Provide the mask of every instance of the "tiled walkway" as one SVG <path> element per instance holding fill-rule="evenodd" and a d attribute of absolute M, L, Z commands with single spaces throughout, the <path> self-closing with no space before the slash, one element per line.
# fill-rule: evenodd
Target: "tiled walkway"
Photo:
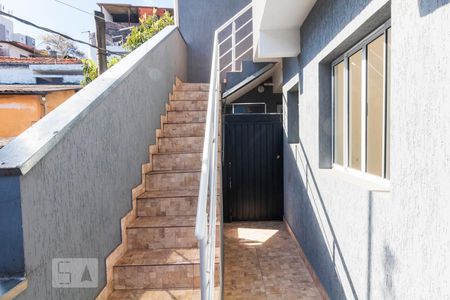
<path fill-rule="evenodd" d="M 226 299 L 322 299 L 316 287 L 301 258 L 298 246 L 289 234 L 283 222 L 235 222 L 224 225 L 224 247 L 225 251 L 224 258 L 225 262 L 224 273 L 224 294 Z"/>

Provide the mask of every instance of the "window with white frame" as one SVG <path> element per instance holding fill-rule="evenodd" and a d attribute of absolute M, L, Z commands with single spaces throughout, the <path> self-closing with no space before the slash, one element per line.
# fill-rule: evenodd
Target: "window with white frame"
<path fill-rule="evenodd" d="M 391 37 L 390 20 L 339 58 L 332 63 L 333 126 L 333 160 L 334 164 L 387 179 L 390 177 L 390 159 L 389 155 L 390 139 L 390 119 L 389 115 L 390 91 L 390 51 Z"/>

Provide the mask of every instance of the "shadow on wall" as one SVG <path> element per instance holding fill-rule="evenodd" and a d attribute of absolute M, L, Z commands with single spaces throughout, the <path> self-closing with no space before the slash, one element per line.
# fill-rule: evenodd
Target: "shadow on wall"
<path fill-rule="evenodd" d="M 384 290 L 383 288 L 384 299 L 396 299 L 396 297 L 393 280 L 393 273 L 395 269 L 396 265 L 396 260 L 394 255 L 392 251 L 389 246 L 385 244 L 384 247 L 384 257 L 383 261 L 384 273 Z"/>
<path fill-rule="evenodd" d="M 345 293 L 342 285 L 342 281 L 348 283 L 353 293 L 354 299 L 358 299 L 358 297 L 337 240 L 330 220 L 325 209 L 324 203 L 301 142 L 295 147 L 299 153 L 294 153 L 293 151 L 285 151 L 285 161 L 293 166 L 289 169 L 292 171 L 285 180 L 285 189 L 295 189 L 285 194 L 285 198 L 287 194 L 291 194 L 296 195 L 295 203 L 287 203 L 285 199 L 285 217 L 293 230 L 307 257 L 321 281 L 331 299 L 346 299 Z M 344 278 L 340 277 L 336 270 L 336 257 L 341 262 L 346 272 Z M 315 212 L 318 208 L 325 212 L 325 220 L 319 220 Z M 323 233 L 324 226 L 331 231 L 331 241 Z M 311 199 L 309 189 L 315 188 L 314 194 L 318 195 L 318 199 Z M 295 165 L 299 154 L 305 157 L 305 161 L 299 160 L 298 169 Z M 305 175 L 303 180 L 300 169 Z M 331 245 L 331 254 L 329 249 Z"/>
<path fill-rule="evenodd" d="M 431 13 L 432 13 L 439 8 L 445 5 L 450 3 L 450 0 L 418 0 L 418 5 L 421 18 L 422 17 L 426 16 Z"/>
<path fill-rule="evenodd" d="M 355 287 L 334 229 L 317 182 L 312 170 L 309 160 L 301 140 L 295 147 L 294 152 L 285 142 L 285 146 L 289 147 L 288 151 L 284 151 L 285 155 L 285 160 L 290 166 L 285 183 L 285 217 L 293 230 L 307 257 L 321 281 L 331 299 L 347 299 L 343 286 L 348 286 L 354 299 L 372 299 L 372 244 L 373 222 L 372 214 L 373 210 L 373 191 L 368 191 L 367 200 L 367 273 L 365 297 L 361 295 L 363 291 L 357 291 Z M 395 292 L 393 274 L 396 267 L 396 261 L 394 253 L 385 241 L 383 257 L 384 283 L 383 291 L 384 299 L 395 299 Z M 336 271 L 337 265 L 342 266 L 343 274 Z"/>

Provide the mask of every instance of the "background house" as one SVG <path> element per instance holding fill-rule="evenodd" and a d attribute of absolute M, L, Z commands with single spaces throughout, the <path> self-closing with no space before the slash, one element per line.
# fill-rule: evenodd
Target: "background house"
<path fill-rule="evenodd" d="M 13 22 L 9 19 L 3 16 L 0 16 L 0 40 L 7 41 L 12 41 L 13 39 L 14 29 Z"/>
<path fill-rule="evenodd" d="M 157 15 L 162 16 L 167 10 L 173 16 L 173 9 L 169 8 L 145 6 L 136 6 L 129 4 L 98 3 L 100 10 L 105 16 L 105 34 L 107 50 L 117 53 L 125 54 L 130 52 L 123 47 L 123 45 L 132 28 L 139 25 L 139 20 L 147 16 Z M 89 39 L 92 44 L 96 44 L 96 34 L 91 32 Z M 97 61 L 97 53 L 95 49 L 91 49 L 91 57 Z"/>
<path fill-rule="evenodd" d="M 0 57 L 0 84 L 72 84 L 79 85 L 83 78 L 82 64 L 80 60 L 76 59 L 62 59 L 50 57 L 36 57 L 22 58 Z"/>
<path fill-rule="evenodd" d="M 0 56 L 6 57 L 17 58 L 32 57 L 38 55 L 40 55 L 40 51 L 36 50 L 33 46 L 28 45 L 21 42 L 13 41 L 0 41 Z"/>
<path fill-rule="evenodd" d="M 49 57 L 27 57 L 17 58 L 0 56 L 0 137 L 2 146 L 21 133 L 81 89 L 80 83 L 83 78 L 82 66 L 81 61 L 74 59 L 60 59 Z M 18 42 L 5 42 L 0 44 L 12 45 L 16 45 Z"/>
<path fill-rule="evenodd" d="M 81 89 L 80 85 L 0 85 L 0 137 L 4 142 L 2 146 L 12 138 L 17 136 L 35 123 Z"/>
<path fill-rule="evenodd" d="M 33 47 L 35 47 L 36 43 L 35 39 L 27 35 L 26 35 L 19 33 L 14 33 L 13 38 L 14 41 L 19 42 L 26 45 Z"/>

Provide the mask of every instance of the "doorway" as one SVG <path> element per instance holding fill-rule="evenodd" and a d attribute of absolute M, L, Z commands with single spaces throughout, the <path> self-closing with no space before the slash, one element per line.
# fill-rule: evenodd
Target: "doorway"
<path fill-rule="evenodd" d="M 233 114 L 224 116 L 224 150 L 223 173 L 224 218 L 226 222 L 241 221 L 282 220 L 283 214 L 283 131 L 281 114 Z"/>

